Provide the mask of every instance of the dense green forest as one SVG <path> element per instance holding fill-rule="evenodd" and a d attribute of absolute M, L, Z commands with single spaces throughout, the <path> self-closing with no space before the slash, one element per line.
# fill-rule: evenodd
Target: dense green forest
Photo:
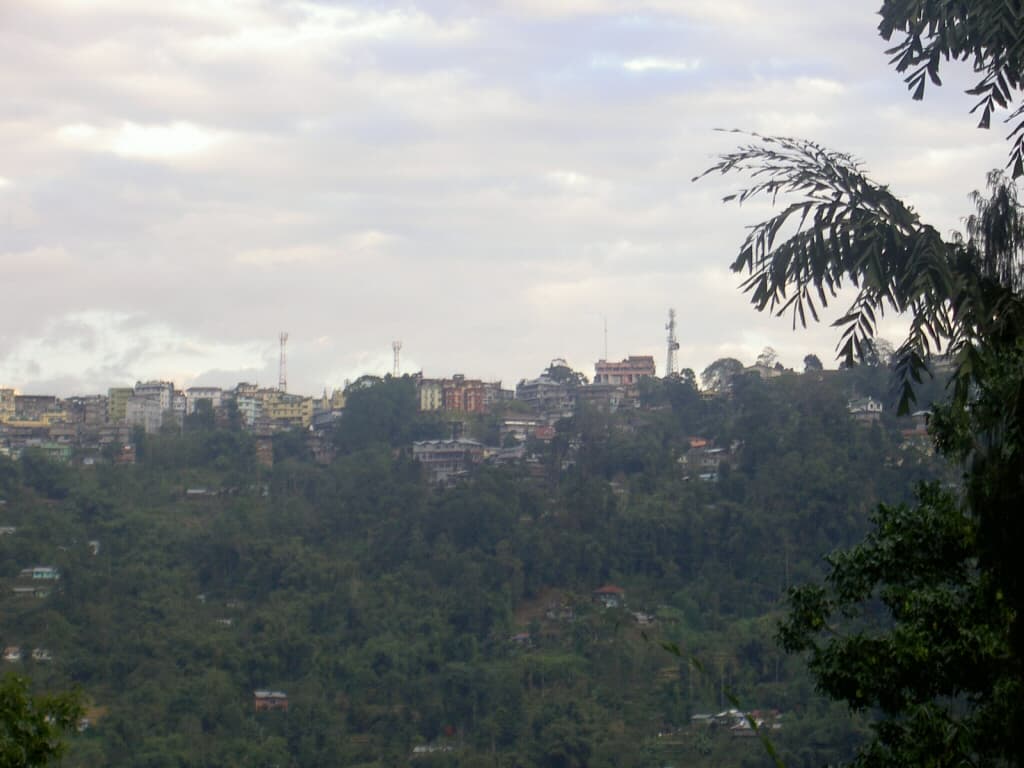
<path fill-rule="evenodd" d="M 179 434 L 139 437 L 136 465 L 59 466 L 28 450 L 17 462 L 0 457 L 0 579 L 0 645 L 22 649 L 22 660 L 4 662 L 42 693 L 80 686 L 88 712 L 61 765 L 82 766 L 549 766 L 771 765 L 763 745 L 722 721 L 697 717 L 737 707 L 764 712 L 769 736 L 790 768 L 845 760 L 861 741 L 866 724 L 816 694 L 801 658 L 784 656 L 774 638 L 788 587 L 823 575 L 823 555 L 864 538 L 876 502 L 909 499 L 918 482 L 956 480 L 890 407 L 877 423 L 857 423 L 847 411 L 851 395 L 885 395 L 888 378 L 883 366 L 838 371 L 737 376 L 728 395 L 704 397 L 687 377 L 645 382 L 642 408 L 611 414 L 587 408 L 559 424 L 551 442 L 529 441 L 526 460 L 478 468 L 452 488 L 434 487 L 410 454 L 409 440 L 437 435 L 446 425 L 417 414 L 409 379 L 385 379 L 353 394 L 333 439 L 339 455 L 329 466 L 314 463 L 303 432 L 275 436 L 273 468 L 259 466 L 251 435 L 195 419 Z M 56 566 L 61 576 L 42 597 L 15 595 L 23 568 Z M 693 472 L 694 446 L 721 447 L 723 457 L 712 478 Z M 257 689 L 286 692 L 288 711 L 255 711 Z M 496 433 L 500 412 L 467 423 L 467 432 L 487 439 Z M 606 608 L 593 591 L 615 586 L 625 603 Z"/>

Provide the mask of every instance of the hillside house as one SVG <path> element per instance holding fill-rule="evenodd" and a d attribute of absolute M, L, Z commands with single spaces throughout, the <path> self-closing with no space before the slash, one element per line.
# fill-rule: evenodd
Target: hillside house
<path fill-rule="evenodd" d="M 434 440 L 414 442 L 412 448 L 413 459 L 425 467 L 432 481 L 439 483 L 446 482 L 451 478 L 466 473 L 472 465 L 480 463 L 484 455 L 484 446 L 477 441 L 466 439 L 456 439 L 454 440 Z"/>
<path fill-rule="evenodd" d="M 604 608 L 617 608 L 625 605 L 626 595 L 625 590 L 617 586 L 608 584 L 594 590 L 592 594 L 595 601 L 603 605 Z"/>
<path fill-rule="evenodd" d="M 869 396 L 870 397 L 851 399 L 848 403 L 848 412 L 855 421 L 861 424 L 868 424 L 877 423 L 881 418 L 883 407 L 880 402 Z"/>
<path fill-rule="evenodd" d="M 25 579 L 52 581 L 60 579 L 60 573 L 57 568 L 50 566 L 35 566 L 22 569 L 19 573 L 19 577 Z"/>
<path fill-rule="evenodd" d="M 257 712 L 272 711 L 282 711 L 287 712 L 289 707 L 288 697 L 286 693 L 280 691 L 262 690 L 257 690 L 253 692 L 254 710 Z"/>

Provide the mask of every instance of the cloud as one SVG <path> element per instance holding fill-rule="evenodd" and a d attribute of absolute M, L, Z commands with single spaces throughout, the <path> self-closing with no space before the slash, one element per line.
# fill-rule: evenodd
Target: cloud
<path fill-rule="evenodd" d="M 171 160 L 205 153 L 228 139 L 228 133 L 207 128 L 184 121 L 176 121 L 171 123 L 143 125 L 132 122 L 123 122 L 115 128 L 103 129 L 88 123 L 78 123 L 61 126 L 55 132 L 56 139 L 67 146 L 91 151 L 108 152 L 122 157 L 152 160 Z"/>
<path fill-rule="evenodd" d="M 630 72 L 643 73 L 655 71 L 674 72 L 692 72 L 700 68 L 702 61 L 698 58 L 681 59 L 675 58 L 651 57 L 640 57 L 626 60 L 622 62 L 622 67 Z"/>
<path fill-rule="evenodd" d="M 6 274 L 18 274 L 37 273 L 43 270 L 59 270 L 68 266 L 72 263 L 71 257 L 63 247 L 57 246 L 39 246 L 22 251 L 6 252 L 0 252 L 0 268 Z"/>
<path fill-rule="evenodd" d="M 900 78 L 889 69 L 867 0 L 827 6 L 806 0 L 769 4 L 748 0 L 509 0 L 498 3 L 318 3 L 305 0 L 147 3 L 130 0 L 36 0 L 5 13 L 0 39 L 8 66 L 0 70 L 2 167 L 0 261 L 6 277 L 0 379 L 101 391 L 111 384 L 156 376 L 208 377 L 258 371 L 275 381 L 277 332 L 289 330 L 289 380 L 294 391 L 315 391 L 364 371 L 390 371 L 392 339 L 404 340 L 403 358 L 440 376 L 457 371 L 512 381 L 536 374 L 557 354 L 588 367 L 602 352 L 602 315 L 609 320 L 610 354 L 662 353 L 666 308 L 677 307 L 686 365 L 699 368 L 730 344 L 792 346 L 831 358 L 833 328 L 793 334 L 789 323 L 756 315 L 726 268 L 750 224 L 772 210 L 767 202 L 720 205 L 739 178 L 688 181 L 737 142 L 715 126 L 803 135 L 855 155 L 944 232 L 969 210 L 966 191 L 984 184 L 984 169 L 1006 162 L 1001 134 L 975 132 L 953 68 L 921 104 L 910 101 Z M 92 327 L 93 353 L 75 347 L 69 321 Z"/>
<path fill-rule="evenodd" d="M 266 363 L 275 359 L 272 345 L 251 340 L 230 344 L 220 340 L 196 337 L 156 320 L 122 313 L 97 310 L 57 316 L 47 323 L 38 335 L 21 337 L 0 359 L 0 378 L 23 388 L 30 388 L 35 379 L 71 382 L 87 391 L 104 392 L 108 387 L 153 378 L 171 379 L 184 388 L 203 370 L 217 365 L 249 370 L 266 368 Z"/>

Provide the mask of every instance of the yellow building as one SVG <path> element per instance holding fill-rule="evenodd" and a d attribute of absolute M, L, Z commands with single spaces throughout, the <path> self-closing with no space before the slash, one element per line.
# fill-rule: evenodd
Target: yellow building
<path fill-rule="evenodd" d="M 134 394 L 134 388 L 129 387 L 108 388 L 108 404 L 107 417 L 108 423 L 125 423 L 127 415 L 127 405 L 128 401 Z"/>
<path fill-rule="evenodd" d="M 289 394 L 272 390 L 263 390 L 264 394 L 262 409 L 263 417 L 273 423 L 295 426 L 309 427 L 312 421 L 314 406 L 313 398 Z"/>
<path fill-rule="evenodd" d="M 15 418 L 15 390 L 10 388 L 0 388 L 0 423 L 11 421 Z"/>

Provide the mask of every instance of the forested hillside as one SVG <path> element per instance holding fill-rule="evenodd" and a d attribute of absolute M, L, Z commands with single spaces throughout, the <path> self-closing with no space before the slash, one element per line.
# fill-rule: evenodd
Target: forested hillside
<path fill-rule="evenodd" d="M 39 692 L 80 686 L 88 704 L 87 721 L 72 739 L 63 766 L 321 766 L 350 765 L 568 766 L 771 765 L 764 748 L 732 720 L 698 718 L 737 706 L 761 712 L 768 733 L 790 767 L 819 765 L 851 754 L 863 726 L 815 694 L 800 658 L 786 658 L 773 640 L 786 588 L 822 574 L 824 554 L 862 539 L 876 502 L 906 499 L 920 480 L 952 480 L 907 419 L 859 423 L 847 413 L 850 396 L 885 393 L 885 369 L 860 369 L 735 379 L 729 396 L 702 397 L 687 378 L 647 383 L 641 409 L 611 414 L 585 409 L 559 424 L 552 441 L 530 440 L 524 460 L 480 468 L 451 488 L 433 486 L 405 442 L 438 429 L 406 406 L 403 380 L 385 380 L 352 401 L 334 436 L 339 456 L 329 465 L 315 464 L 300 432 L 277 436 L 273 469 L 259 466 L 250 436 L 206 422 L 187 424 L 184 432 L 140 439 L 137 464 L 56 465 L 29 451 L 17 462 L 0 457 L 0 579 L 0 644 L 21 654 L 2 667 L 29 677 Z M 57 568 L 60 576 L 35 594 L 16 593 L 36 565 Z M 255 691 L 286 693 L 288 710 L 256 711 Z M 467 427 L 485 438 L 494 424 L 483 418 Z"/>

